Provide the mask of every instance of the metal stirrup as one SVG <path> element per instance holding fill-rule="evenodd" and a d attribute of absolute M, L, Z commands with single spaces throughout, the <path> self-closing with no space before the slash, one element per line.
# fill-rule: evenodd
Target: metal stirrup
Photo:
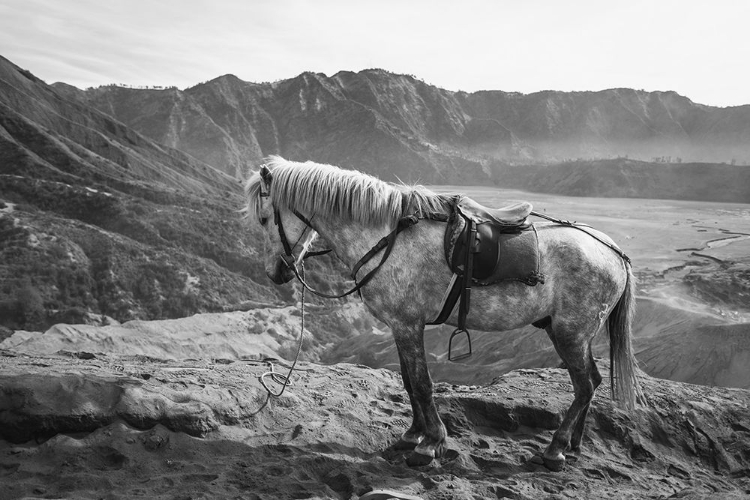
<path fill-rule="evenodd" d="M 455 329 L 449 338 L 448 360 L 452 362 L 459 361 L 468 358 L 472 355 L 472 347 L 471 338 L 468 330 L 460 328 Z M 461 333 L 465 333 L 468 341 L 469 351 L 452 358 L 452 342 L 455 336 Z"/>

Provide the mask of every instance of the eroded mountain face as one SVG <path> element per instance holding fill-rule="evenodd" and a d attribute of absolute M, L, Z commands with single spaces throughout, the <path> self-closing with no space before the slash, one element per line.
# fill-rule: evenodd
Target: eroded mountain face
<path fill-rule="evenodd" d="M 263 277 L 256 247 L 258 233 L 243 223 L 238 210 L 242 205 L 241 186 L 236 180 L 185 153 L 160 145 L 91 106 L 66 97 L 25 71 L 0 58 L 0 324 L 7 328 L 44 330 L 53 323 L 63 321 L 100 321 L 87 315 L 107 315 L 117 320 L 177 317 L 204 311 L 218 311 L 251 300 L 278 301 L 289 297 L 289 292 L 269 286 Z"/>
<path fill-rule="evenodd" d="M 392 74 L 382 70 L 367 70 L 356 73 L 342 71 L 330 77 L 310 72 L 279 82 L 255 84 L 227 75 L 182 91 L 175 89 L 133 89 L 111 86 L 68 93 L 111 115 L 154 141 L 183 151 L 233 176 L 240 176 L 247 163 L 256 163 L 269 154 L 279 154 L 290 159 L 318 161 L 366 171 L 387 180 L 401 179 L 414 182 L 478 184 L 493 176 L 493 170 L 507 164 L 542 164 L 613 158 L 662 163 L 750 163 L 750 107 L 719 108 L 697 104 L 673 92 L 648 92 L 629 89 L 612 89 L 595 92 L 540 92 L 527 95 L 503 91 L 453 92 L 435 87 L 407 75 Z"/>

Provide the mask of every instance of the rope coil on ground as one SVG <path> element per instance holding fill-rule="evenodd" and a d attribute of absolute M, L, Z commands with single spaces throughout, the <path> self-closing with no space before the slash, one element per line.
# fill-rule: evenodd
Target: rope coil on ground
<path fill-rule="evenodd" d="M 292 385 L 291 377 L 296 367 L 301 351 L 304 337 L 305 317 L 305 287 L 301 286 L 301 325 L 297 350 L 293 364 L 286 375 L 276 372 L 273 362 L 267 361 L 270 366 L 270 370 L 263 373 L 259 378 L 260 382 L 270 397 L 278 398 L 283 394 L 288 386 Z M 278 393 L 273 392 L 266 383 L 265 377 L 270 377 L 273 382 L 283 385 L 281 389 Z M 302 275 L 304 276 L 304 266 L 301 264 Z"/>

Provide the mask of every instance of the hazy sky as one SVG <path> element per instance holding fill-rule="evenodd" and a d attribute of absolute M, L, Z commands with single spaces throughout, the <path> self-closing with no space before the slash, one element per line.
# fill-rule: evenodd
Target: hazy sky
<path fill-rule="evenodd" d="M 306 70 L 332 75 L 341 70 L 379 68 L 412 75 L 444 89 L 471 91 L 489 89 L 527 93 L 543 90 L 599 90 L 616 87 L 652 90 L 673 90 L 699 103 L 720 106 L 750 104 L 750 0 L 623 0 L 485 0 L 307 0 L 0 0 L 0 54 L 49 83 L 61 81 L 83 88 L 111 83 L 188 87 L 231 72 L 245 81 L 260 82 L 291 78 Z"/>

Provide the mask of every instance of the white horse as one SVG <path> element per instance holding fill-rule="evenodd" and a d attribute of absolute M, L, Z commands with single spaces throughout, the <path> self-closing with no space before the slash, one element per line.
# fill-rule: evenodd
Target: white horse
<path fill-rule="evenodd" d="M 371 313 L 390 327 L 398 350 L 404 387 L 410 398 L 414 421 L 395 447 L 414 449 L 406 460 L 409 465 L 426 464 L 443 454 L 446 432 L 433 400 L 433 386 L 426 360 L 423 342 L 424 326 L 439 315 L 443 296 L 452 276 L 444 252 L 445 223 L 423 218 L 395 236 L 394 229 L 404 216 L 450 211 L 451 196 L 436 194 L 424 188 L 390 184 L 362 173 L 314 163 L 296 163 L 272 156 L 259 172 L 253 173 L 246 184 L 247 215 L 263 226 L 268 250 L 265 273 L 278 285 L 293 279 L 295 267 L 317 234 L 326 240 L 337 257 L 360 277 L 367 276 L 367 283 L 360 290 L 364 303 Z M 487 331 L 511 330 L 532 323 L 544 328 L 571 375 L 575 397 L 542 457 L 548 469 L 559 470 L 565 465 L 565 449 L 579 450 L 590 403 L 602 379 L 591 353 L 591 342 L 598 330 L 606 324 L 610 335 L 613 398 L 629 409 L 641 395 L 631 345 L 631 323 L 634 312 L 634 278 L 628 261 L 607 236 L 588 227 L 585 232 L 568 226 L 544 222 L 535 224 L 543 283 L 532 287 L 514 280 L 474 288 L 467 327 Z M 393 234 L 396 239 L 373 259 L 362 264 L 360 259 L 386 236 Z M 457 315 L 454 311 L 447 322 L 456 325 Z M 381 263 L 383 253 L 391 254 Z"/>

